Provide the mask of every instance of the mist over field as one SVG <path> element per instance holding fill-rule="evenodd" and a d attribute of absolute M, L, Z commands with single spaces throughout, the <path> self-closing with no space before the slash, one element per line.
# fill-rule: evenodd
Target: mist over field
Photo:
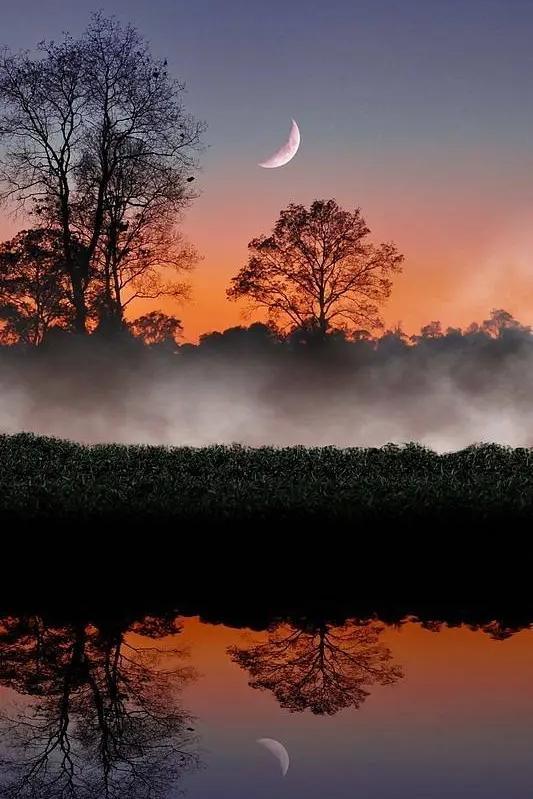
<path fill-rule="evenodd" d="M 208 336 L 200 347 L 149 348 L 132 341 L 117 344 L 91 337 L 86 341 L 65 340 L 61 345 L 29 352 L 4 347 L 0 355 L 0 431 L 6 434 L 27 431 L 91 444 L 107 442 L 197 446 L 238 443 L 251 446 L 369 446 L 416 441 L 439 452 L 457 450 L 473 443 L 492 442 L 514 446 L 533 446 L 533 339 L 524 328 L 503 330 L 495 337 L 479 333 L 421 339 L 416 346 L 407 346 L 398 335 L 388 334 L 377 342 L 333 340 L 318 350 L 297 344 L 289 345 L 270 340 L 260 324 L 249 329 Z"/>

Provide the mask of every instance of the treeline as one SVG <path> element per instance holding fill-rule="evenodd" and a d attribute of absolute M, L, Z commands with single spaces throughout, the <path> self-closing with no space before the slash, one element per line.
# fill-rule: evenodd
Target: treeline
<path fill-rule="evenodd" d="M 221 331 L 213 331 L 200 335 L 198 344 L 180 343 L 183 333 L 182 322 L 174 316 L 158 311 L 148 313 L 130 322 L 124 322 L 119 326 L 100 324 L 85 342 L 83 346 L 97 348 L 101 341 L 116 351 L 130 352 L 141 351 L 189 358 L 201 354 L 226 357 L 259 357 L 287 353 L 300 353 L 319 358 L 321 354 L 344 356 L 348 359 L 366 354 L 371 360 L 418 351 L 438 353 L 479 350 L 503 353 L 533 346 L 531 326 L 522 323 L 505 309 L 493 309 L 486 320 L 471 323 L 465 327 L 443 327 L 440 321 L 432 321 L 422 327 L 417 334 L 408 335 L 399 324 L 376 335 L 363 330 L 350 336 L 340 329 L 325 333 L 313 327 L 296 327 L 286 334 L 269 323 L 255 322 L 247 326 L 234 326 Z M 0 351 L 17 356 L 38 349 L 41 353 L 80 346 L 80 341 L 72 331 L 58 326 L 51 326 L 37 348 L 23 338 L 13 341 L 0 338 Z"/>
<path fill-rule="evenodd" d="M 117 346 L 130 344 L 134 346 L 143 345 L 153 352 L 165 352 L 183 356 L 198 352 L 226 355 L 260 354 L 294 351 L 317 353 L 321 351 L 346 353 L 355 352 L 395 353 L 429 346 L 441 351 L 465 346 L 488 345 L 492 342 L 499 342 L 498 346 L 517 344 L 526 346 L 532 339 L 530 325 L 525 325 L 503 308 L 491 310 L 487 319 L 471 323 L 465 327 L 443 327 L 439 320 L 423 325 L 418 333 L 408 335 L 399 324 L 377 335 L 362 330 L 351 336 L 342 330 L 335 330 L 325 333 L 312 327 L 297 327 L 286 334 L 267 322 L 254 322 L 248 326 L 238 325 L 219 331 L 200 334 L 198 344 L 180 343 L 183 333 L 182 323 L 177 317 L 158 311 L 152 311 L 130 322 L 123 321 L 119 327 L 100 324 L 91 335 L 95 342 L 103 339 Z M 58 345 L 68 346 L 68 342 L 75 340 L 71 331 L 56 325 L 50 328 L 39 344 L 44 349 Z M 0 349 L 16 352 L 28 351 L 29 341 L 21 337 L 15 342 L 0 334 Z"/>
<path fill-rule="evenodd" d="M 367 356 L 371 362 L 380 358 L 416 352 L 429 352 L 438 353 L 479 350 L 503 353 L 533 345 L 530 326 L 523 324 L 505 309 L 492 309 L 488 318 L 480 322 L 473 322 L 464 328 L 450 327 L 444 329 L 440 321 L 432 321 L 421 327 L 420 332 L 409 336 L 399 324 L 377 335 L 366 331 L 361 331 L 349 336 L 342 330 L 334 330 L 325 334 L 315 327 L 297 327 L 285 335 L 268 324 L 255 323 L 247 327 L 238 326 L 201 335 L 197 345 L 185 344 L 176 347 L 176 351 L 183 355 L 198 353 L 209 353 L 215 355 L 265 355 L 269 353 L 305 353 L 312 356 L 337 355 L 339 360 Z M 169 341 L 159 336 L 159 345 L 169 347 Z"/>
<path fill-rule="evenodd" d="M 423 326 L 418 334 L 407 335 L 399 325 L 375 336 L 365 333 L 349 338 L 342 330 L 324 334 L 320 330 L 300 328 L 284 333 L 265 323 L 256 322 L 248 326 L 238 326 L 201 335 L 198 344 L 180 343 L 181 323 L 174 317 L 155 311 L 132 322 L 110 327 L 103 324 L 87 337 L 57 327 L 51 328 L 38 347 L 23 341 L 0 344 L 0 375 L 15 382 L 45 368 L 50 377 L 70 373 L 71 378 L 103 375 L 113 383 L 132 375 L 160 380 L 163 373 L 180 381 L 194 378 L 194 384 L 203 379 L 227 382 L 233 373 L 251 381 L 258 375 L 268 376 L 269 385 L 278 385 L 278 393 L 292 395 L 312 387 L 315 398 L 325 390 L 338 396 L 357 387 L 358 397 L 385 395 L 390 388 L 400 391 L 402 396 L 422 394 L 432 385 L 442 387 L 442 378 L 449 379 L 454 386 L 473 393 L 503 390 L 522 404 L 529 385 L 530 363 L 533 356 L 533 337 L 530 326 L 521 323 L 504 309 L 494 309 L 484 321 L 472 323 L 465 328 L 442 328 L 441 322 L 433 321 Z M 336 383 L 328 382 L 327 375 L 344 378 Z"/>
<path fill-rule="evenodd" d="M 474 631 L 482 631 L 495 638 L 503 639 L 523 630 L 531 629 L 533 622 L 533 607 L 530 601 L 517 598 L 503 599 L 487 596 L 479 600 L 459 599 L 455 600 L 353 599 L 346 587 L 325 597 L 310 599 L 300 595 L 297 600 L 277 596 L 264 599 L 257 593 L 249 592 L 245 607 L 237 588 L 223 597 L 215 590 L 211 597 L 208 591 L 200 600 L 192 589 L 185 594 L 170 583 L 161 583 L 156 594 L 151 591 L 145 596 L 131 585 L 121 587 L 121 591 L 114 598 L 112 615 L 109 609 L 109 586 L 84 595 L 82 603 L 73 585 L 68 583 L 72 601 L 65 607 L 64 597 L 51 592 L 37 602 L 20 589 L 13 593 L 15 600 L 0 609 L 0 618 L 4 627 L 8 619 L 29 618 L 42 614 L 48 626 L 83 623 L 88 626 L 98 627 L 110 623 L 124 631 L 133 631 L 156 638 L 178 632 L 181 618 L 198 617 L 204 624 L 221 625 L 234 629 L 248 628 L 257 632 L 266 631 L 280 624 L 306 624 L 311 628 L 324 624 L 340 626 L 355 619 L 362 624 L 370 620 L 376 620 L 387 626 L 399 628 L 412 621 L 435 633 L 448 628 L 466 627 Z"/>

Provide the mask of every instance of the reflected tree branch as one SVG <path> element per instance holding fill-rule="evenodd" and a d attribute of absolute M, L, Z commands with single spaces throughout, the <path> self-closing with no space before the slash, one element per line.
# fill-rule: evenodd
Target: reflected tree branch
<path fill-rule="evenodd" d="M 401 668 L 392 662 L 390 650 L 378 641 L 384 626 L 374 621 L 363 623 L 351 621 L 341 626 L 333 626 L 325 622 L 306 626 L 305 621 L 300 627 L 280 625 L 269 631 L 267 640 L 247 647 L 232 646 L 228 651 L 233 660 L 250 674 L 249 686 L 271 691 L 281 706 L 293 712 L 309 709 L 314 715 L 333 714 L 347 707 L 359 707 L 369 694 L 371 685 L 392 685 L 403 676 Z"/>
<path fill-rule="evenodd" d="M 124 641 L 124 630 L 119 626 L 102 629 L 83 623 L 62 627 L 47 627 L 40 618 L 7 620 L 0 633 L 0 684 L 11 687 L 20 695 L 23 706 L 17 713 L 0 715 L 3 756 L 0 763 L 0 794 L 7 799 L 123 799 L 156 799 L 167 796 L 169 787 L 178 785 L 184 772 L 197 768 L 199 763 L 191 717 L 178 704 L 178 692 L 195 676 L 192 669 L 181 664 L 170 669 L 163 668 L 163 659 L 182 653 L 177 650 L 166 652 L 155 647 L 134 646 Z"/>

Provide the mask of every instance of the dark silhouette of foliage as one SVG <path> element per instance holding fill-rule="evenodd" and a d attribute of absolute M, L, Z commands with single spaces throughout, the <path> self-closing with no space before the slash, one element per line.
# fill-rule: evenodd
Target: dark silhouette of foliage
<path fill-rule="evenodd" d="M 483 321 L 480 330 L 494 338 L 504 335 L 506 331 L 512 331 L 520 333 L 531 333 L 531 327 L 523 325 L 508 312 L 503 309 L 492 309 L 489 319 Z"/>
<path fill-rule="evenodd" d="M 130 330 L 147 345 L 170 343 L 176 343 L 181 336 L 183 331 L 183 327 L 181 321 L 174 316 L 166 314 L 160 311 L 153 311 L 136 319 L 129 324 Z"/>
<path fill-rule="evenodd" d="M 442 327 L 440 321 L 432 321 L 427 324 L 422 326 L 420 333 L 420 335 L 412 337 L 412 341 L 416 342 L 423 341 L 429 339 L 434 339 L 442 337 Z"/>
<path fill-rule="evenodd" d="M 378 311 L 379 304 L 389 297 L 392 287 L 391 276 L 401 271 L 403 257 L 391 242 L 377 246 L 367 242 L 368 229 L 359 209 L 352 212 L 344 210 L 333 200 L 314 200 L 309 208 L 293 203 L 283 210 L 270 236 L 260 236 L 249 243 L 250 256 L 248 263 L 233 279 L 227 294 L 231 300 L 243 298 L 250 300 L 255 308 L 266 308 L 272 322 L 300 328 L 316 328 L 323 337 L 330 329 L 341 328 L 350 333 L 360 329 L 362 325 L 372 328 L 381 327 Z"/>
<path fill-rule="evenodd" d="M 401 668 L 391 662 L 392 656 L 389 650 L 378 641 L 383 626 L 373 621 L 362 623 L 349 621 L 340 627 L 325 623 L 279 626 L 269 632 L 267 641 L 247 647 L 232 647 L 229 652 L 233 660 L 250 673 L 250 687 L 272 691 L 280 706 L 293 712 L 309 709 L 314 714 L 333 714 L 347 707 L 359 707 L 369 694 L 369 688 L 374 684 L 391 685 L 403 676 Z"/>
<path fill-rule="evenodd" d="M 222 332 L 212 332 L 201 335 L 198 349 L 213 354 L 240 356 L 244 354 L 260 356 L 272 350 L 281 340 L 275 329 L 262 323 L 256 322 L 247 327 L 237 326 L 229 328 Z"/>
<path fill-rule="evenodd" d="M 21 342 L 32 345 L 40 345 L 52 326 L 67 328 L 73 323 L 67 276 L 63 268 L 61 248 L 57 232 L 43 229 L 35 229 L 21 232 L 11 240 L 0 245 L 0 342 L 5 343 Z"/>

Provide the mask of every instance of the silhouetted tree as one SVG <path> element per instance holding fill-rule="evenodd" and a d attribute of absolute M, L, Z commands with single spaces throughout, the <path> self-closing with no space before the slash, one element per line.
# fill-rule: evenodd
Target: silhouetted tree
<path fill-rule="evenodd" d="M 282 707 L 294 712 L 309 709 L 315 714 L 332 714 L 351 706 L 358 708 L 369 694 L 368 688 L 374 684 L 389 685 L 403 677 L 400 667 L 391 663 L 391 652 L 377 640 L 383 628 L 378 622 L 359 623 L 348 622 L 342 626 L 311 622 L 303 625 L 279 626 L 270 631 L 265 642 L 246 647 L 230 647 L 229 652 L 233 660 L 250 673 L 250 687 L 271 691 Z"/>
<path fill-rule="evenodd" d="M 168 315 L 160 311 L 153 311 L 132 321 L 129 326 L 134 335 L 140 338 L 147 345 L 161 344 L 167 342 L 172 342 L 176 343 L 182 334 L 183 328 L 181 321 L 172 315 Z"/>
<path fill-rule="evenodd" d="M 53 227 L 60 235 L 64 268 L 70 280 L 76 331 L 86 333 L 88 293 L 91 282 L 99 276 L 107 290 L 108 313 L 118 313 L 119 265 L 146 263 L 153 265 L 153 258 L 140 253 L 145 242 L 153 242 L 175 215 L 190 198 L 190 172 L 195 165 L 194 154 L 203 127 L 184 112 L 181 102 L 183 86 L 169 78 L 165 62 L 154 60 L 145 41 L 134 28 L 96 14 L 83 36 L 76 41 L 66 34 L 60 42 L 40 43 L 37 55 L 4 53 L 0 60 L 0 131 L 5 151 L 2 176 L 3 196 L 31 209 L 46 227 Z M 73 247 L 74 238 L 83 244 L 82 249 Z"/>
<path fill-rule="evenodd" d="M 459 327 L 448 326 L 446 329 L 446 337 L 460 338 L 462 335 L 462 329 Z"/>
<path fill-rule="evenodd" d="M 213 332 L 200 335 L 199 346 L 202 351 L 222 354 L 227 356 L 249 354 L 261 355 L 271 351 L 275 346 L 280 344 L 280 339 L 273 327 L 257 322 L 248 327 L 238 326 L 232 327 L 220 332 Z"/>
<path fill-rule="evenodd" d="M 399 322 L 394 328 L 386 330 L 383 335 L 376 340 L 376 350 L 380 353 L 391 356 L 403 354 L 408 346 L 410 338 L 407 335 L 403 330 Z"/>
<path fill-rule="evenodd" d="M 270 236 L 262 236 L 251 241 L 249 262 L 232 280 L 232 284 L 227 293 L 229 299 L 249 298 L 255 308 L 266 308 L 272 321 L 304 328 L 316 327 L 323 336 L 330 328 L 342 328 L 350 333 L 364 325 L 373 328 L 381 326 L 377 306 L 391 294 L 391 275 L 400 271 L 403 258 L 391 243 L 376 246 L 365 241 L 370 232 L 358 208 L 352 212 L 341 209 L 335 201 L 315 200 L 309 208 L 294 203 L 282 211 Z"/>
<path fill-rule="evenodd" d="M 182 301 L 189 298 L 189 286 L 178 278 L 184 272 L 190 271 L 198 259 L 195 249 L 184 240 L 175 228 L 176 214 L 192 195 L 184 189 L 188 182 L 175 170 L 170 170 L 167 164 L 154 163 L 136 140 L 133 144 L 128 141 L 117 147 L 116 166 L 108 187 L 104 223 L 96 254 L 97 269 L 93 291 L 101 312 L 121 320 L 128 305 L 136 299 L 155 299 L 166 295 Z M 90 167 L 85 163 L 82 181 L 89 186 L 95 181 L 94 172 L 98 173 L 98 165 Z M 89 231 L 92 221 L 92 214 L 84 211 L 84 224 Z M 91 198 L 90 191 L 85 192 Z"/>
<path fill-rule="evenodd" d="M 34 345 L 40 345 L 51 326 L 68 327 L 72 321 L 71 305 L 69 301 L 69 287 L 62 263 L 61 245 L 58 236 L 53 232 L 42 228 L 20 232 L 14 239 L 0 244 L 0 321 L 3 325 L 0 334 L 0 341 L 9 342 L 20 341 Z"/>
<path fill-rule="evenodd" d="M 433 339 L 441 338 L 443 335 L 441 322 L 437 320 L 436 321 L 432 321 L 421 327 L 420 334 L 412 336 L 411 340 L 418 343 Z"/>
<path fill-rule="evenodd" d="M 531 333 L 531 327 L 523 325 L 508 312 L 503 309 L 492 309 L 489 319 L 483 321 L 482 325 L 479 329 L 483 332 L 492 337 L 496 337 L 501 335 L 503 331 L 510 330 L 526 333 Z"/>
<path fill-rule="evenodd" d="M 79 620 L 64 626 L 50 626 L 40 617 L 4 619 L 0 636 L 0 683 L 30 697 L 18 714 L 2 714 L 4 744 L 0 782 L 2 796 L 47 799 L 94 799 L 167 797 L 170 786 L 179 780 L 182 771 L 197 764 L 189 718 L 177 704 L 176 690 L 194 675 L 187 667 L 166 671 L 161 666 L 162 653 L 152 647 L 141 649 L 126 640 L 121 625 L 112 623 L 98 628 Z"/>

